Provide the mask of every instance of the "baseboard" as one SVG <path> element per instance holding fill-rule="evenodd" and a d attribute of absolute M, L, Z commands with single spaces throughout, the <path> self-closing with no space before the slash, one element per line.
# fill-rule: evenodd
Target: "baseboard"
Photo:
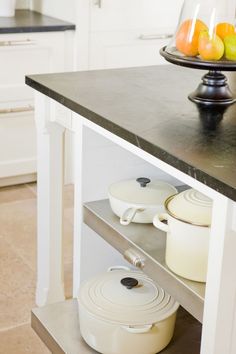
<path fill-rule="evenodd" d="M 23 184 L 27 183 L 34 182 L 37 180 L 37 174 L 35 173 L 31 173 L 33 174 L 28 174 L 16 176 L 7 177 L 3 178 L 0 178 L 0 187 L 3 187 L 12 185 Z"/>

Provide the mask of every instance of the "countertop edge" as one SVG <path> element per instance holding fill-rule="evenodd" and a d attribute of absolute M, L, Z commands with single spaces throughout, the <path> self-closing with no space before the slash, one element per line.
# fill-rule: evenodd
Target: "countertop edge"
<path fill-rule="evenodd" d="M 7 18 L 3 17 L 5 23 L 0 28 L 0 34 L 24 33 L 45 32 L 61 32 L 69 30 L 76 30 L 76 25 L 70 22 L 65 21 L 51 16 L 45 15 L 39 12 L 26 9 L 20 9 L 15 11 L 17 15 L 9 20 L 16 21 L 15 24 L 6 25 Z M 25 25 L 19 22 L 19 25 L 17 22 L 17 18 L 21 18 L 21 16 L 30 16 L 34 16 L 39 18 L 43 18 L 44 20 L 48 20 L 49 24 L 34 24 L 30 23 Z M 52 23 L 49 22 L 52 21 Z"/>
<path fill-rule="evenodd" d="M 34 27 L 27 27 L 9 28 L 1 28 L 0 30 L 0 34 L 4 34 L 23 33 L 30 33 L 49 32 L 61 32 L 69 30 L 75 30 L 76 28 L 75 24 L 70 26 L 48 26 L 42 27 L 44 26 Z"/>

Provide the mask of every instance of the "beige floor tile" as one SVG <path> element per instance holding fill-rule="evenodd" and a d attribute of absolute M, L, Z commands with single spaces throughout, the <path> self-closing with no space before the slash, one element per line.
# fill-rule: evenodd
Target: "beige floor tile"
<path fill-rule="evenodd" d="M 22 201 L 28 199 L 33 199 L 35 198 L 35 194 L 25 185 L 17 185 L 19 186 L 1 187 L 0 190 L 0 204 L 7 203 Z"/>
<path fill-rule="evenodd" d="M 66 299 L 72 298 L 73 288 L 73 265 L 72 263 L 68 263 L 64 265 L 64 281 L 65 295 Z"/>
<path fill-rule="evenodd" d="M 36 269 L 36 217 L 37 219 L 36 210 L 36 199 L 22 201 L 21 203 L 0 204 L 0 234 L 15 250 L 23 259 L 26 264 L 34 270 Z M 64 261 L 68 263 L 72 262 L 73 252 L 73 227 L 69 219 L 70 212 L 65 211 L 64 234 L 64 238 L 63 242 L 64 248 Z"/>
<path fill-rule="evenodd" d="M 0 238 L 0 315 L 0 330 L 15 326 L 26 322 L 30 320 L 30 310 L 35 304 L 34 300 L 35 294 L 35 277 L 32 271 L 22 260 L 9 245 L 5 242 L 3 238 Z"/>
<path fill-rule="evenodd" d="M 28 183 L 27 182 L 26 187 L 29 187 L 27 188 L 33 192 L 36 197 L 37 195 L 37 183 L 35 182 L 31 182 L 33 183 Z"/>
<path fill-rule="evenodd" d="M 71 263 L 73 259 L 73 209 L 71 208 L 67 208 L 64 212 L 64 239 L 63 243 L 64 247 L 64 262 L 67 263 Z"/>
<path fill-rule="evenodd" d="M 7 331 L 0 332 L 0 354 L 50 354 L 50 352 L 39 338 L 31 328 L 29 324 L 27 325 L 23 325 L 12 329 Z"/>
<path fill-rule="evenodd" d="M 30 310 L 35 306 L 34 297 L 35 299 L 36 255 L 36 202 L 37 186 L 35 182 L 30 184 L 4 188 L 0 188 L 0 294 L 0 354 L 48 354 L 49 352 L 44 345 L 33 332 L 29 325 L 22 325 L 30 321 Z M 72 294 L 72 280 L 73 238 L 73 185 L 67 185 L 64 190 L 65 215 L 64 222 L 64 258 L 65 268 L 64 272 L 65 278 L 65 292 L 66 298 L 71 298 Z"/>
<path fill-rule="evenodd" d="M 69 184 L 64 186 L 64 206 L 65 208 L 69 208 L 73 207 L 74 203 L 74 186 L 73 184 Z"/>
<path fill-rule="evenodd" d="M 6 204 L 0 205 L 0 226 L 1 224 L 0 234 L 15 250 L 24 260 L 27 265 L 31 267 L 31 269 L 36 269 L 36 199 L 29 200 L 25 200 L 20 203 L 10 204 Z"/>
<path fill-rule="evenodd" d="M 64 207 L 67 208 L 73 207 L 74 199 L 74 186 L 73 184 L 69 184 L 64 186 Z M 37 184 L 35 183 L 29 183 L 25 185 L 36 195 L 37 195 Z"/>

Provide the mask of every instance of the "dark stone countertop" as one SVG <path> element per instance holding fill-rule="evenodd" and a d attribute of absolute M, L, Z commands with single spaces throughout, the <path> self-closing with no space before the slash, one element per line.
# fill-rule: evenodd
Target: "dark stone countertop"
<path fill-rule="evenodd" d="M 75 25 L 64 21 L 47 16 L 40 14 L 40 13 L 28 10 L 16 10 L 15 17 L 0 17 L 0 34 L 19 33 L 39 32 L 60 31 L 71 30 L 75 30 Z"/>
<path fill-rule="evenodd" d="M 202 112 L 201 117 L 195 104 L 187 100 L 187 95 L 196 88 L 203 73 L 202 71 L 178 67 L 171 65 L 121 69 L 30 76 L 25 79 L 28 85 L 50 97 L 109 131 L 137 146 L 149 153 L 226 196 L 236 201 L 236 104 L 229 107 L 222 120 L 219 114 L 212 111 L 208 112 Z M 236 94 L 236 74 L 228 73 L 231 88 Z"/>

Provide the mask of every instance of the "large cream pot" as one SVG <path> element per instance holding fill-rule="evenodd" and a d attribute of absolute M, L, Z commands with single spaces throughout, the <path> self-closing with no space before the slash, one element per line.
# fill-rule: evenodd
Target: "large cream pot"
<path fill-rule="evenodd" d="M 122 269 L 114 269 L 91 279 L 82 286 L 80 292 L 78 302 L 79 310 L 80 332 L 87 344 L 97 351 L 104 354 L 156 354 L 166 347 L 172 338 L 174 330 L 178 303 L 161 288 L 145 275 L 143 273 Z"/>
<path fill-rule="evenodd" d="M 201 282 L 206 282 L 209 244 L 212 202 L 209 198 L 192 189 L 189 189 L 176 196 L 172 196 L 166 200 L 165 205 L 167 212 L 158 214 L 154 217 L 153 222 L 155 227 L 167 233 L 166 250 L 165 260 L 168 267 L 175 273 L 190 280 Z M 167 220 L 167 224 L 163 222 Z"/>

